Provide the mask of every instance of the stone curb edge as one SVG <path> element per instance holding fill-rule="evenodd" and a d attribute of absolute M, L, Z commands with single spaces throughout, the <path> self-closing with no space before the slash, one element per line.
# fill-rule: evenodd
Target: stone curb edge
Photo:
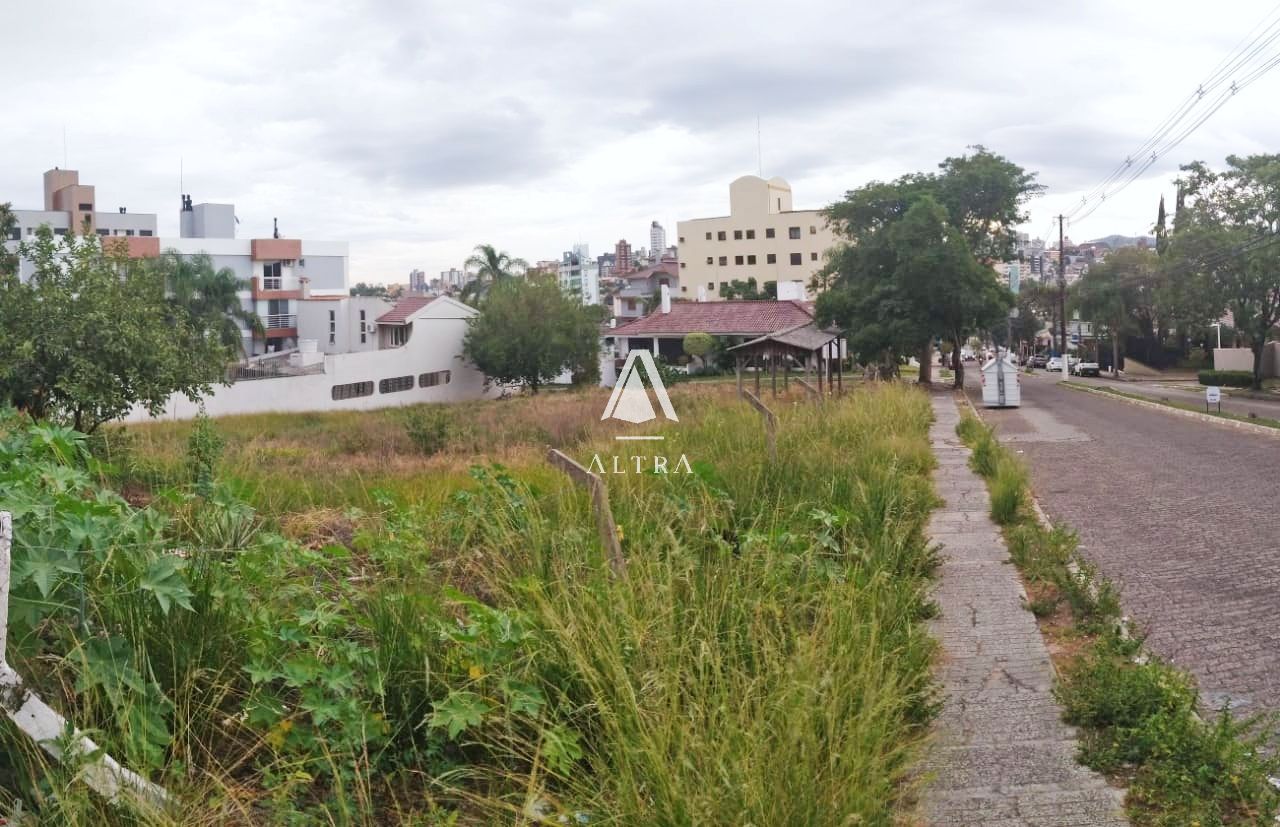
<path fill-rule="evenodd" d="M 1176 407 L 1152 401 L 1142 400 L 1081 385 L 1062 383 L 1063 388 L 1109 398 L 1141 407 L 1149 408 L 1218 425 L 1268 436 L 1272 438 L 1280 438 L 1280 429 L 1224 417 L 1220 417 Z"/>

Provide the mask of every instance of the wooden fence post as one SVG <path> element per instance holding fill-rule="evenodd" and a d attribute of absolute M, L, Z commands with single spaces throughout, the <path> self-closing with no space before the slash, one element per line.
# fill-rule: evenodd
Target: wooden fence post
<path fill-rule="evenodd" d="M 754 394 L 747 391 L 744 395 L 747 400 L 764 418 L 767 445 L 770 462 L 775 464 L 777 460 L 776 438 L 777 422 L 776 415 Z"/>
<path fill-rule="evenodd" d="M 600 476 L 590 471 L 557 449 L 548 449 L 548 462 L 567 473 L 569 477 L 589 490 L 603 547 L 615 575 L 620 576 L 625 575 L 625 559 L 622 553 L 617 527 L 613 517 L 607 494 L 607 486 Z"/>
<path fill-rule="evenodd" d="M 815 400 L 820 403 L 823 401 L 821 392 L 806 380 L 802 378 L 797 378 L 797 382 L 806 390 L 810 393 Z M 819 377 L 819 383 L 822 381 Z"/>
<path fill-rule="evenodd" d="M 126 790 L 148 804 L 158 807 L 168 803 L 169 797 L 165 790 L 120 764 L 91 739 L 75 730 L 70 723 L 27 688 L 23 679 L 8 663 L 4 646 L 7 636 L 8 609 L 13 531 L 10 512 L 0 512 L 0 706 L 21 731 L 31 738 L 47 753 L 57 760 L 63 760 L 62 746 L 66 745 L 77 754 L 69 757 L 74 761 L 85 760 L 77 776 L 114 805 Z M 69 730 L 74 730 L 75 736 L 70 739 L 66 737 Z"/>

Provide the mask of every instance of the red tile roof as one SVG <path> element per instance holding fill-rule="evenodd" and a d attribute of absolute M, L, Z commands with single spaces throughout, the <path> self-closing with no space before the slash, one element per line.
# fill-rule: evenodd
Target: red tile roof
<path fill-rule="evenodd" d="M 664 314 L 659 310 L 643 318 L 619 326 L 611 330 L 613 336 L 681 335 L 693 332 L 703 332 L 714 335 L 742 335 L 759 336 L 772 332 L 808 323 L 813 319 L 813 303 L 797 301 L 735 301 L 713 302 L 672 302 L 670 313 Z"/>
<path fill-rule="evenodd" d="M 434 301 L 433 297 L 414 296 L 400 299 L 393 308 L 380 316 L 375 321 L 379 324 L 405 324 L 410 316 Z"/>

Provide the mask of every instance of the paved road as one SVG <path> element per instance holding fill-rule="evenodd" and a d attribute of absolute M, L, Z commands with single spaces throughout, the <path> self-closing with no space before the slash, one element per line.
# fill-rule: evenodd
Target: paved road
<path fill-rule="evenodd" d="M 1121 587 L 1125 611 L 1150 632 L 1149 646 L 1197 675 L 1205 703 L 1216 707 L 1228 698 L 1241 711 L 1280 710 L 1280 439 L 1237 431 L 1058 386 L 1043 375 L 1022 381 L 1022 409 L 983 412 L 1029 464 L 1037 497 L 1052 519 L 1067 521 L 1080 535 L 1082 552 Z"/>
<path fill-rule="evenodd" d="M 1187 390 L 1173 385 L 1196 385 L 1195 379 L 1179 383 L 1136 381 L 1118 381 L 1106 378 L 1072 377 L 1073 382 L 1115 389 L 1126 393 L 1147 396 L 1159 401 L 1163 397 L 1171 401 L 1200 406 L 1204 404 L 1204 390 Z M 1228 396 L 1225 392 L 1222 397 L 1222 411 L 1243 415 L 1251 412 L 1260 417 L 1280 419 L 1280 398 L 1273 400 Z M 1048 377 L 1038 376 L 1029 381 L 1036 381 Z"/>

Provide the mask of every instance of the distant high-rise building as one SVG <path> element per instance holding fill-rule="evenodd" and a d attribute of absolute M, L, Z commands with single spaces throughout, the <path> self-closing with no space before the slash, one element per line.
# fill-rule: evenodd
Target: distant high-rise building
<path fill-rule="evenodd" d="M 601 279 L 612 277 L 616 271 L 616 253 L 606 253 L 597 257 L 597 267 L 599 275 Z"/>
<path fill-rule="evenodd" d="M 660 257 L 662 252 L 666 249 L 666 234 L 665 230 L 657 220 L 651 222 L 650 235 L 650 242 L 649 249 L 651 253 L 655 258 Z"/>
<path fill-rule="evenodd" d="M 588 244 L 575 244 L 572 250 L 563 252 L 558 271 L 559 282 L 564 291 L 579 294 L 584 305 L 600 304 L 599 275 L 597 262 L 590 257 Z"/>
<path fill-rule="evenodd" d="M 449 270 L 441 271 L 439 280 L 442 289 L 459 288 L 463 287 L 469 280 L 469 275 L 464 271 L 457 268 L 450 268 Z"/>
<path fill-rule="evenodd" d="M 425 272 L 419 269 L 412 269 L 409 275 L 409 288 L 410 292 L 419 293 L 423 293 L 427 292 L 428 288 L 427 280 Z"/>
<path fill-rule="evenodd" d="M 624 239 L 620 239 L 615 246 L 614 275 L 624 274 L 632 271 L 634 264 L 632 256 L 631 245 Z"/>

